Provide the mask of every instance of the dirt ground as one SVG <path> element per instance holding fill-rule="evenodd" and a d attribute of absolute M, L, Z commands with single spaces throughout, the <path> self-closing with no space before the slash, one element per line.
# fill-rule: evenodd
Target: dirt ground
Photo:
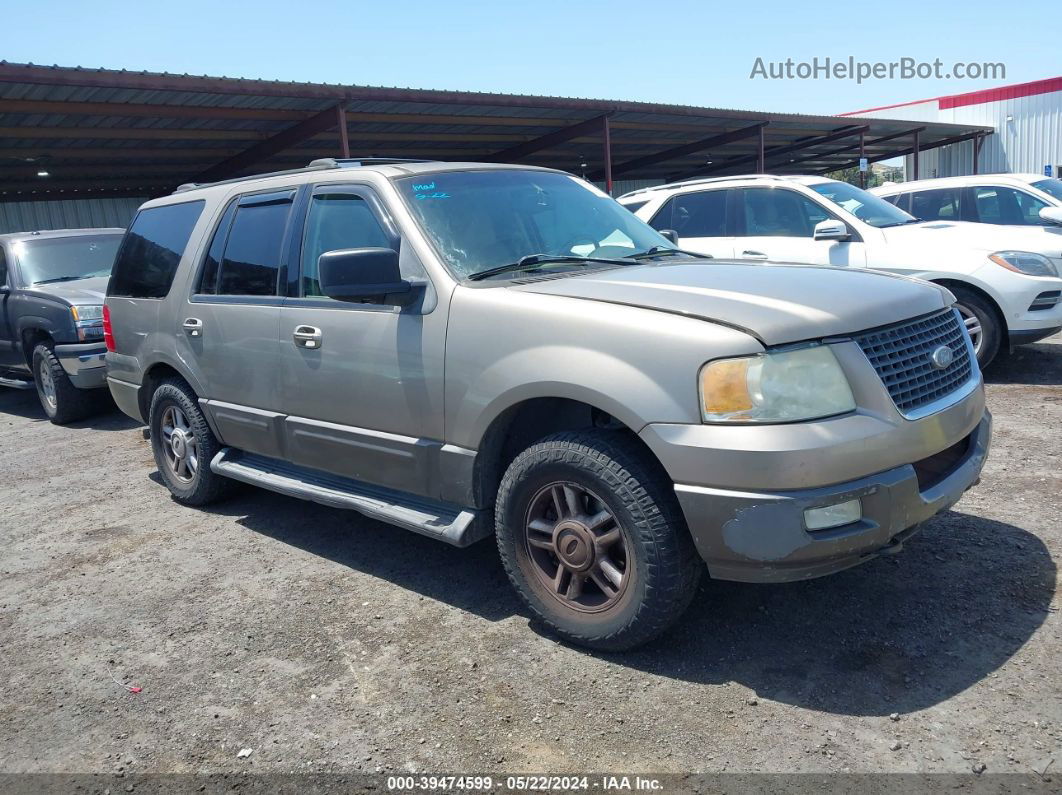
<path fill-rule="evenodd" d="M 853 771 L 1044 772 L 1062 781 L 1062 659 L 1057 566 L 1062 556 L 1062 337 L 1021 349 L 988 372 L 989 403 L 995 417 L 994 447 L 980 486 L 908 544 L 903 553 L 821 580 L 778 587 L 706 582 L 682 626 L 649 648 L 625 655 L 597 655 L 557 643 L 531 624 L 508 586 L 491 540 L 462 551 L 358 516 L 249 488 L 209 511 L 179 507 L 161 485 L 140 427 L 116 411 L 64 429 L 45 422 L 34 394 L 0 389 L 0 772 L 364 771 L 503 772 Z"/>

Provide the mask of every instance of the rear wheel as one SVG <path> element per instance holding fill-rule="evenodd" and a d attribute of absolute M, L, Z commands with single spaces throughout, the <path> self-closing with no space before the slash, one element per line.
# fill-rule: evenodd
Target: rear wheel
<path fill-rule="evenodd" d="M 662 633 L 682 615 L 692 597 L 703 568 L 693 546 L 668 480 L 630 439 L 618 432 L 568 432 L 549 437 L 525 450 L 512 462 L 499 488 L 496 512 L 498 549 L 512 584 L 534 614 L 559 635 L 575 643 L 595 649 L 615 651 L 633 648 Z"/>
<path fill-rule="evenodd" d="M 39 400 L 50 421 L 60 426 L 87 417 L 100 409 L 101 403 L 94 391 L 82 390 L 74 386 L 59 360 L 50 346 L 44 342 L 35 347 L 32 358 L 33 374 Z"/>
<path fill-rule="evenodd" d="M 970 335 L 979 366 L 983 369 L 988 366 L 998 353 L 1002 339 L 1003 332 L 998 314 L 987 300 L 975 292 L 957 287 L 949 287 L 957 299 L 956 306 Z"/>
<path fill-rule="evenodd" d="M 172 379 L 161 383 L 153 394 L 149 414 L 152 450 L 160 475 L 176 501 L 189 505 L 205 505 L 218 499 L 231 487 L 232 482 L 210 470 L 210 462 L 221 446 L 208 424 L 191 389 L 182 380 Z"/>

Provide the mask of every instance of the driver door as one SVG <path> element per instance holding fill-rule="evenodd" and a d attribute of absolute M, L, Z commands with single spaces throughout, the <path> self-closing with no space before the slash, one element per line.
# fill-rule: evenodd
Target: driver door
<path fill-rule="evenodd" d="M 825 220 L 842 220 L 817 202 L 799 192 L 785 188 L 748 187 L 735 190 L 732 204 L 738 235 L 735 241 L 736 258 L 743 260 L 838 266 L 866 266 L 865 247 L 854 229 L 852 240 L 814 240 L 814 225 Z"/>
<path fill-rule="evenodd" d="M 427 495 L 431 493 L 430 462 L 443 438 L 443 366 L 446 313 L 441 305 L 426 313 L 377 303 L 348 303 L 323 296 L 317 279 L 319 255 L 332 250 L 373 247 L 397 249 L 404 278 L 424 281 L 427 277 L 411 248 L 404 245 L 396 226 L 373 190 L 369 186 L 325 184 L 314 187 L 306 209 L 299 258 L 280 316 L 280 377 L 285 417 L 286 456 L 295 463 L 369 483 Z"/>

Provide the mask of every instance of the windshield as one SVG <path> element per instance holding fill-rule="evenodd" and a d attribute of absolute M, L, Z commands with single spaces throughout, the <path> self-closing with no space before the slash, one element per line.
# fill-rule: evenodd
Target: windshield
<path fill-rule="evenodd" d="M 1031 183 L 1032 186 L 1048 194 L 1057 199 L 1062 200 L 1062 180 L 1055 178 L 1047 178 Z"/>
<path fill-rule="evenodd" d="M 831 181 L 809 185 L 810 188 L 868 225 L 880 228 L 916 222 L 916 218 L 883 199 L 847 183 Z"/>
<path fill-rule="evenodd" d="M 103 235 L 84 235 L 24 241 L 20 241 L 13 246 L 24 283 L 29 285 L 110 275 L 122 235 L 118 234 Z"/>
<path fill-rule="evenodd" d="M 593 263 L 589 258 L 623 258 L 658 247 L 674 248 L 671 243 L 608 196 L 576 177 L 560 173 L 512 170 L 488 170 L 441 173 L 398 179 L 394 182 L 446 265 L 461 279 L 498 267 L 518 263 L 522 258 L 537 255 L 575 258 L 576 262 L 552 262 L 535 266 L 552 270 L 582 269 L 586 267 L 609 267 L 609 263 Z"/>

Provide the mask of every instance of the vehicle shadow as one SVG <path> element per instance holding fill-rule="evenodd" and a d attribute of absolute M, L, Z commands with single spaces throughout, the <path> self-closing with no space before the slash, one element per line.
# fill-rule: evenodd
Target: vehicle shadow
<path fill-rule="evenodd" d="M 991 384 L 1062 385 L 1062 344 L 1055 342 L 1019 346 L 1009 353 L 1002 353 L 984 372 L 985 382 Z"/>
<path fill-rule="evenodd" d="M 929 523 L 923 532 L 909 541 L 903 553 L 822 579 L 783 585 L 754 585 L 706 581 L 679 627 L 645 648 L 621 654 L 594 654 L 615 664 L 674 679 L 706 684 L 741 683 L 765 698 L 813 709 L 843 714 L 878 715 L 916 710 L 941 702 L 981 680 L 1003 665 L 1045 621 L 1054 594 L 1055 565 L 1043 543 L 1033 534 L 1016 526 L 950 511 Z M 249 487 L 238 496 L 211 509 L 256 532 L 492 621 L 528 614 L 510 588 L 491 538 L 462 550 L 344 511 L 306 503 Z M 529 620 L 534 631 L 549 634 Z"/>
<path fill-rule="evenodd" d="M 20 390 L 0 388 L 0 415 L 8 414 L 39 422 L 49 422 L 41 405 L 35 390 Z M 86 429 L 112 431 L 130 430 L 143 425 L 122 413 L 108 397 L 100 399 L 100 408 L 98 412 L 84 419 L 64 426 L 73 429 Z"/>
<path fill-rule="evenodd" d="M 702 587 L 682 625 L 650 647 L 607 659 L 661 676 L 706 683 L 736 682 L 751 688 L 759 697 L 836 714 L 883 715 L 924 709 L 961 692 L 995 671 L 1017 652 L 1048 617 L 1055 587 L 1056 567 L 1042 541 L 1030 532 L 1011 525 L 955 511 L 936 517 L 894 557 L 881 558 L 833 576 L 807 582 L 767 586 L 709 581 Z"/>
<path fill-rule="evenodd" d="M 431 599 L 441 601 L 490 621 L 502 620 L 522 611 L 522 607 L 512 590 L 499 560 L 493 536 L 463 550 L 382 522 L 371 520 L 354 511 L 335 509 L 242 485 L 233 497 L 206 509 L 213 513 L 234 517 L 239 524 L 253 531 L 347 567 L 386 580 Z M 158 473 L 152 473 L 151 478 L 161 483 Z"/>

